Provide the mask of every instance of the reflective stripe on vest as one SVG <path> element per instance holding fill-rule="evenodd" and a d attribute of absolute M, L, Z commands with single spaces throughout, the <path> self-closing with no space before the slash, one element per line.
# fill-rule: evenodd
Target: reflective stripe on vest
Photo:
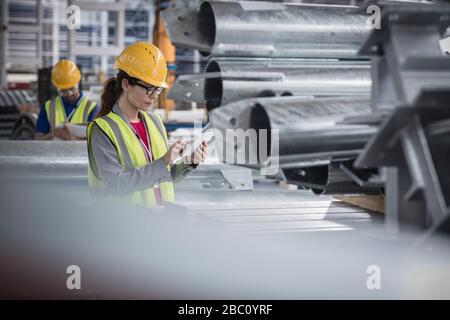
<path fill-rule="evenodd" d="M 47 119 L 49 123 L 51 129 L 53 129 L 59 125 L 66 122 L 66 115 L 64 107 L 60 96 L 49 100 L 45 103 L 45 107 L 47 115 Z M 92 102 L 86 97 L 82 97 L 79 102 L 74 112 L 68 122 L 74 124 L 80 124 L 87 123 L 89 115 L 92 111 L 96 105 L 96 102 Z"/>
<path fill-rule="evenodd" d="M 140 167 L 146 165 L 148 161 L 145 151 L 133 132 L 126 122 L 117 114 L 110 112 L 108 115 L 94 120 L 88 127 L 87 133 L 88 139 L 89 168 L 88 170 L 89 184 L 92 189 L 104 189 L 104 185 L 99 176 L 95 162 L 92 156 L 90 135 L 92 126 L 94 122 L 110 140 L 116 149 L 119 161 L 121 165 L 124 169 L 135 167 Z M 164 156 L 168 149 L 168 145 L 167 134 L 161 118 L 155 115 L 151 115 L 143 112 L 145 124 L 150 140 L 150 144 L 155 160 Z M 131 194 L 131 199 L 133 203 L 154 206 L 156 202 L 153 188 L 150 188 L 138 191 Z M 172 181 L 160 182 L 159 185 L 162 200 L 168 202 L 174 202 L 174 190 Z M 170 166 L 167 167 L 170 173 Z"/>

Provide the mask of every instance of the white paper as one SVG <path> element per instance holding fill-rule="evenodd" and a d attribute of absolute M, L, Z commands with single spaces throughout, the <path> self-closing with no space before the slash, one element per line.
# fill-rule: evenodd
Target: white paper
<path fill-rule="evenodd" d="M 71 123 L 67 124 L 66 125 L 73 136 L 80 138 L 86 138 L 87 136 L 86 132 L 87 126 L 84 125 L 70 124 Z"/>

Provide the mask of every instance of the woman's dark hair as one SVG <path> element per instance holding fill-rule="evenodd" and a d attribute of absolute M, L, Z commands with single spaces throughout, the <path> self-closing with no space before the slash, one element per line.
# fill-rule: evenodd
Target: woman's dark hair
<path fill-rule="evenodd" d="M 101 97 L 101 104 L 100 109 L 96 116 L 96 118 L 102 117 L 110 113 L 113 107 L 116 103 L 120 96 L 122 92 L 122 86 L 121 84 L 123 79 L 127 79 L 127 80 L 131 81 L 135 78 L 130 77 L 128 74 L 121 70 L 120 69 L 116 76 L 117 77 L 112 77 L 107 80 L 104 85 L 103 90 Z"/>

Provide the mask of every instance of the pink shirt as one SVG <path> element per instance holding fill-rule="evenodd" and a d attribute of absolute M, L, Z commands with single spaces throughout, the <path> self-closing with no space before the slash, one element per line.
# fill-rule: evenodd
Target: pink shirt
<path fill-rule="evenodd" d="M 130 122 L 134 129 L 141 139 L 142 141 L 148 149 L 149 151 L 150 149 L 149 142 L 148 142 L 146 130 L 144 123 L 141 121 L 137 122 Z"/>
<path fill-rule="evenodd" d="M 154 158 L 153 152 L 152 151 L 148 140 L 147 137 L 146 129 L 144 124 L 142 120 L 138 122 L 130 122 L 134 129 L 145 145 L 152 153 L 152 157 Z M 157 205 L 163 204 L 162 203 L 161 194 L 159 188 L 154 188 L 155 197 Z M 150 160 L 148 154 L 147 156 L 148 160 Z"/>

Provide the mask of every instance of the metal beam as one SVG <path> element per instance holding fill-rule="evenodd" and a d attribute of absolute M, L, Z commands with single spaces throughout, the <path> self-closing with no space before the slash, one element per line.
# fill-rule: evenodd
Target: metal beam
<path fill-rule="evenodd" d="M 53 14 L 52 25 L 52 35 L 53 39 L 52 44 L 52 65 L 55 65 L 59 60 L 59 53 L 60 49 L 59 44 L 59 3 L 57 0 L 53 0 L 52 3 Z"/>
<path fill-rule="evenodd" d="M 119 55 L 122 49 L 121 47 L 94 47 L 78 46 L 73 49 L 72 54 L 76 56 L 91 56 L 100 55 L 98 56 L 107 55 Z"/>
<path fill-rule="evenodd" d="M 124 44 L 125 16 L 125 4 L 123 0 L 116 0 L 116 2 L 104 3 L 100 4 L 94 3 L 86 3 L 73 0 L 69 0 L 69 5 L 75 4 L 79 6 L 81 10 L 92 11 L 110 11 L 117 12 L 117 20 L 116 29 L 115 46 L 100 46 L 84 47 L 76 46 L 76 29 L 68 29 L 68 51 L 69 58 L 75 61 L 76 56 L 97 56 L 106 57 L 112 55 L 118 55 L 123 50 Z"/>
<path fill-rule="evenodd" d="M 38 57 L 37 69 L 41 68 L 43 64 L 43 54 L 42 56 L 43 48 L 43 23 L 42 25 L 43 17 L 43 9 L 42 0 L 37 0 L 36 6 L 37 10 L 37 59 Z"/>
<path fill-rule="evenodd" d="M 1 5 L 0 20 L 1 21 L 0 26 L 0 41 L 2 44 L 0 50 L 0 89 L 7 87 L 7 75 L 6 66 L 8 50 L 8 39 L 7 34 L 8 22 L 8 18 L 9 0 L 3 0 L 0 4 Z"/>
<path fill-rule="evenodd" d="M 79 6 L 81 10 L 90 11 L 105 11 L 119 12 L 119 13 L 124 10 L 124 4 L 122 0 L 119 0 L 115 2 L 113 1 L 97 3 L 93 2 L 76 1 L 72 1 L 71 4 Z"/>

